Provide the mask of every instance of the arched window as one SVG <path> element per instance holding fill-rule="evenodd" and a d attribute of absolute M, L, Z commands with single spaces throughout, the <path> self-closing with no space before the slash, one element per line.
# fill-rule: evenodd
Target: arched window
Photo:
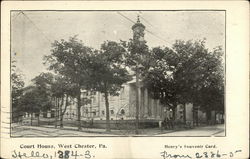
<path fill-rule="evenodd" d="M 120 111 L 121 115 L 125 115 L 125 110 L 123 109 L 121 109 L 121 113 Z"/>
<path fill-rule="evenodd" d="M 114 110 L 110 110 L 110 113 L 113 114 L 114 114 Z"/>

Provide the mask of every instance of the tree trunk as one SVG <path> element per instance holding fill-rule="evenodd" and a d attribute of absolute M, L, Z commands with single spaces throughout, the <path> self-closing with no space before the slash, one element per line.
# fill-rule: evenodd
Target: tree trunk
<path fill-rule="evenodd" d="M 31 112 L 31 126 L 32 126 L 33 114 Z"/>
<path fill-rule="evenodd" d="M 82 130 L 81 123 L 81 111 L 80 113 L 81 107 L 81 93 L 80 88 L 77 96 L 77 115 L 78 129 L 80 132 Z"/>
<path fill-rule="evenodd" d="M 199 126 L 199 115 L 198 117 L 199 113 L 199 107 L 197 107 L 195 114 L 196 112 L 196 117 L 195 115 L 196 119 L 196 125 Z"/>
<path fill-rule="evenodd" d="M 185 126 L 186 124 L 186 104 L 184 102 L 183 107 L 183 120 Z"/>
<path fill-rule="evenodd" d="M 40 118 L 40 113 L 38 113 L 37 124 L 37 126 L 41 125 L 38 123 L 40 123 L 39 116 Z"/>
<path fill-rule="evenodd" d="M 107 132 L 111 132 L 110 125 L 110 121 L 109 108 L 108 93 L 109 92 L 105 92 L 104 94 L 105 98 L 106 113 L 106 130 Z"/>
<path fill-rule="evenodd" d="M 63 112 L 62 108 L 64 103 L 64 97 L 62 97 L 62 101 L 60 107 L 60 128 L 63 128 Z"/>
<path fill-rule="evenodd" d="M 193 124 L 194 126 L 198 126 L 198 110 L 196 105 L 194 103 L 193 106 Z"/>
<path fill-rule="evenodd" d="M 173 119 L 171 120 L 175 121 L 176 117 L 176 107 L 178 106 L 174 105 L 172 109 L 172 113 Z"/>
<path fill-rule="evenodd" d="M 216 122 L 218 121 L 216 119 L 217 113 L 215 110 L 214 117 L 214 124 L 218 124 Z"/>
<path fill-rule="evenodd" d="M 67 108 L 68 104 L 68 95 L 66 95 L 66 101 L 65 106 L 63 111 L 62 109 L 61 117 L 61 121 L 60 119 L 61 124 L 60 125 L 62 129 L 63 125 L 63 118 Z"/>
<path fill-rule="evenodd" d="M 59 103 L 58 98 L 55 98 L 55 128 L 57 128 L 57 124 L 58 112 L 58 105 Z"/>
<path fill-rule="evenodd" d="M 210 110 L 207 109 L 206 112 L 206 117 L 208 126 L 210 123 L 209 122 L 211 119 L 211 114 Z"/>

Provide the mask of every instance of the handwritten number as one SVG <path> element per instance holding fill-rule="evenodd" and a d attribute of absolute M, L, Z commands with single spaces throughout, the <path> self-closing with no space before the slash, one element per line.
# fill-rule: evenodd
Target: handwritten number
<path fill-rule="evenodd" d="M 230 157 L 233 157 L 234 156 L 232 152 L 230 152 Z"/>
<path fill-rule="evenodd" d="M 221 156 L 219 152 L 218 150 L 216 156 L 218 158 L 222 157 Z"/>
<path fill-rule="evenodd" d="M 197 153 L 195 154 L 196 158 L 201 158 L 204 157 L 199 155 L 201 154 Z"/>
<path fill-rule="evenodd" d="M 70 151 L 66 150 L 65 152 L 65 156 L 64 154 L 65 159 L 68 159 L 69 157 L 69 155 Z"/>
<path fill-rule="evenodd" d="M 215 157 L 215 153 L 211 152 L 211 158 L 214 158 Z"/>
<path fill-rule="evenodd" d="M 58 151 L 59 157 L 58 155 L 59 158 L 63 158 L 63 152 L 62 151 Z"/>
<path fill-rule="evenodd" d="M 90 151 L 88 149 L 85 153 L 85 158 L 90 159 L 91 158 Z"/>
<path fill-rule="evenodd" d="M 207 159 L 208 157 L 207 152 L 202 153 L 204 154 Z"/>

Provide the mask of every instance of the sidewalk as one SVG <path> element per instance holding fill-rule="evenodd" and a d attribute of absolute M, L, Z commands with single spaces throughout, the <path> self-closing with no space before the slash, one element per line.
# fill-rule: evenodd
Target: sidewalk
<path fill-rule="evenodd" d="M 166 130 L 158 128 L 151 128 L 139 129 L 139 134 L 137 134 L 136 135 L 135 130 L 131 130 L 125 129 L 120 130 L 112 129 L 111 132 L 106 132 L 106 129 L 96 128 L 85 128 L 83 127 L 81 131 L 82 132 L 88 133 L 103 134 L 117 135 L 134 136 L 142 136 L 147 135 L 145 136 L 151 135 L 155 135 L 162 134 L 171 133 L 176 131 L 187 130 L 187 128 L 179 128 L 168 130 Z M 42 127 L 57 129 L 61 130 L 71 130 L 78 131 L 78 128 L 76 127 L 65 126 L 62 128 L 56 128 L 53 126 L 49 126 L 47 125 Z"/>
<path fill-rule="evenodd" d="M 18 133 L 18 131 L 30 131 L 28 130 L 38 131 L 42 133 L 43 134 L 48 134 L 46 135 L 52 134 L 56 134 L 60 133 L 61 134 L 64 132 L 68 134 L 83 135 L 93 135 L 100 136 L 104 135 L 123 136 L 150 136 L 162 134 L 171 133 L 177 131 L 186 130 L 188 129 L 182 128 L 171 130 L 164 130 L 159 128 L 155 128 L 139 129 L 139 134 L 137 134 L 136 135 L 135 130 L 116 130 L 112 129 L 111 132 L 106 132 L 106 129 L 94 128 L 82 128 L 81 132 L 80 130 L 79 132 L 77 127 L 64 126 L 63 128 L 58 127 L 56 129 L 55 126 L 44 125 L 40 126 L 27 126 L 15 125 L 17 126 L 13 126 L 13 133 Z"/>

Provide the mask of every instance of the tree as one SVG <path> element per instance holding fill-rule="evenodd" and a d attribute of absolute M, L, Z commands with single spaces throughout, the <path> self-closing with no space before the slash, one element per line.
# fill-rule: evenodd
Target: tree
<path fill-rule="evenodd" d="M 109 103 L 108 96 L 111 95 L 113 96 L 118 95 L 118 91 L 121 89 L 122 85 L 123 84 L 128 81 L 132 79 L 128 72 L 125 64 L 124 63 L 124 58 L 123 58 L 126 52 L 125 48 L 120 44 L 112 41 L 106 41 L 101 45 L 101 49 L 100 51 L 95 53 L 91 58 L 90 66 L 91 68 L 90 85 L 93 90 L 96 91 L 100 92 L 104 94 L 106 110 L 106 131 L 109 132 L 111 131 L 110 128 Z"/>
<path fill-rule="evenodd" d="M 175 70 L 177 61 L 175 53 L 170 49 L 168 47 L 164 48 L 158 47 L 156 47 L 151 50 L 149 58 L 150 60 L 144 70 L 142 76 L 143 74 L 143 79 L 144 85 L 148 88 L 149 92 L 153 98 L 160 99 L 160 102 L 164 105 L 168 107 L 173 110 L 173 117 L 175 120 L 175 112 L 176 108 L 179 103 L 179 93 L 177 81 L 173 78 L 173 73 Z"/>
<path fill-rule="evenodd" d="M 196 42 L 188 41 L 187 42 L 181 41 L 177 41 L 174 45 L 173 49 L 180 55 L 185 58 L 181 59 L 181 64 L 180 71 L 176 75 L 176 79 L 179 79 L 181 85 L 180 89 L 184 90 L 181 94 L 182 98 L 182 102 L 192 102 L 194 108 L 200 106 L 201 110 L 205 110 L 208 118 L 211 110 L 215 110 L 224 107 L 224 83 L 223 74 L 222 57 L 223 53 L 221 47 L 218 47 L 211 52 L 207 51 L 209 50 L 205 48 L 205 39 L 200 41 L 194 41 Z M 194 109 L 194 114 L 198 110 Z M 198 119 L 195 120 L 198 121 Z"/>
<path fill-rule="evenodd" d="M 211 118 L 211 114 L 210 114 L 212 110 L 220 112 L 224 112 L 224 82 L 223 61 L 223 52 L 221 47 L 217 47 L 212 50 L 212 52 L 208 52 L 204 58 L 203 65 L 204 72 L 201 76 L 204 78 L 199 82 L 203 81 L 199 84 L 200 86 L 198 90 L 199 91 L 194 92 L 194 96 L 196 96 L 197 97 L 193 99 L 195 105 L 199 105 L 201 110 L 206 112 L 207 116 L 207 120 L 208 122 Z M 195 120 L 198 122 L 198 119 Z"/>
<path fill-rule="evenodd" d="M 20 105 L 20 98 L 23 92 L 24 84 L 26 83 L 24 83 L 22 74 L 16 69 L 15 60 L 11 61 L 11 87 L 12 105 L 12 121 L 14 122 L 18 121 L 23 114 L 23 111 Z"/>
<path fill-rule="evenodd" d="M 57 126 L 57 118 L 60 117 L 60 126 L 62 129 L 63 125 L 63 117 L 70 103 L 69 100 L 69 98 L 76 98 L 77 96 L 77 94 L 76 89 L 77 91 L 76 85 L 71 83 L 65 76 L 59 75 L 55 75 L 52 83 L 51 86 L 52 97 L 54 97 L 56 102 L 56 106 L 57 112 L 55 126 Z M 63 107 L 64 104 L 64 109 Z M 61 103 L 60 101 L 61 99 Z"/>
<path fill-rule="evenodd" d="M 81 130 L 81 122 L 80 118 L 81 114 L 80 109 L 81 111 L 81 90 L 84 89 L 88 89 L 89 74 L 89 60 L 91 55 L 93 51 L 94 50 L 86 46 L 80 41 L 76 37 L 72 37 L 67 41 L 63 40 L 63 39 L 59 42 L 60 41 L 55 41 L 52 45 L 52 51 L 51 55 L 45 56 L 45 63 L 49 64 L 49 70 L 53 70 L 57 74 L 59 74 L 67 78 L 74 86 L 77 98 L 77 106 L 78 114 L 77 118 L 78 124 L 78 129 Z"/>
<path fill-rule="evenodd" d="M 223 91 L 223 80 L 222 53 L 222 49 L 217 49 L 210 53 L 205 47 L 205 40 L 201 41 L 194 41 L 196 42 L 188 41 L 178 41 L 174 44 L 172 49 L 168 48 L 167 47 L 163 49 L 159 47 L 152 50 L 152 56 L 153 62 L 151 62 L 149 70 L 144 74 L 145 82 L 147 86 L 152 92 L 156 97 L 161 99 L 162 103 L 167 104 L 171 108 L 175 109 L 178 104 L 184 104 L 184 123 L 185 121 L 185 103 L 193 103 L 194 107 L 199 106 L 207 110 L 212 111 L 210 110 L 223 107 L 223 100 L 224 96 Z M 173 111 L 173 115 L 176 113 Z"/>
<path fill-rule="evenodd" d="M 20 100 L 20 106 L 21 106 L 23 111 L 31 114 L 31 126 L 32 124 L 33 114 L 38 114 L 38 125 L 39 123 L 39 115 L 40 111 L 45 111 L 49 108 L 51 107 L 51 103 L 49 97 L 45 94 L 44 93 L 39 87 L 33 86 L 34 87 L 29 87 L 29 89 L 27 89 L 21 97 Z"/>
<path fill-rule="evenodd" d="M 32 79 L 32 81 L 34 84 L 33 88 L 32 86 L 31 88 L 31 92 L 33 92 L 32 98 L 30 100 L 37 103 L 36 104 L 32 106 L 36 108 L 35 109 L 31 108 L 30 109 L 35 111 L 33 113 L 36 113 L 38 122 L 38 126 L 39 124 L 39 117 L 41 112 L 45 112 L 52 108 L 51 87 L 51 85 L 53 81 L 53 74 L 48 72 L 46 73 L 42 73 Z M 39 111 L 37 111 L 35 110 L 39 109 Z M 29 94 L 29 90 L 27 90 L 28 92 Z"/>

